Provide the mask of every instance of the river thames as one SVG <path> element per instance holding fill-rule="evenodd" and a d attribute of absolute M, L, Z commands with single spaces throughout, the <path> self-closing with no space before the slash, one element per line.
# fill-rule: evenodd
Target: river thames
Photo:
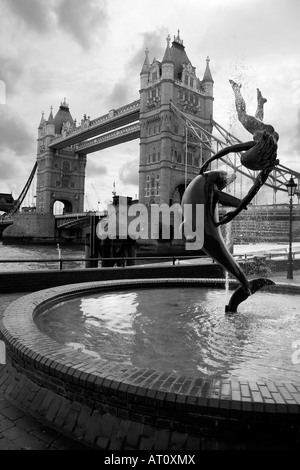
<path fill-rule="evenodd" d="M 59 269 L 59 251 L 57 245 L 4 245 L 0 240 L 0 271 L 21 271 Z M 272 254 L 272 258 L 287 258 L 288 250 L 288 243 L 279 244 L 263 243 L 256 244 L 234 245 L 234 253 L 237 257 Z M 63 269 L 85 268 L 85 261 L 76 261 L 76 259 L 83 260 L 85 256 L 85 249 L 84 245 L 60 245 L 60 254 L 62 259 L 71 259 L 75 261 L 63 261 Z M 297 259 L 300 255 L 300 242 L 293 243 L 293 251 Z M 180 260 L 180 263 L 189 263 L 193 264 L 199 262 L 199 258 L 194 260 Z M 13 263 L 5 262 L 5 260 L 16 260 Z M 46 260 L 43 262 L 35 262 L 35 260 Z M 21 260 L 29 260 L 27 263 Z"/>
<path fill-rule="evenodd" d="M 34 270 L 57 269 L 59 268 L 59 251 L 57 245 L 4 245 L 1 241 L 0 243 L 0 271 L 27 271 Z M 85 256 L 85 248 L 83 245 L 77 246 L 72 246 L 60 245 L 61 258 L 76 259 L 83 259 Z M 83 268 L 85 264 L 84 261 L 69 261 L 63 263 L 63 269 L 70 269 Z M 53 262 L 34 262 L 38 259 L 43 260 L 53 260 Z M 2 262 L 4 260 L 19 260 L 16 263 Z M 26 259 L 27 260 L 32 260 L 29 262 L 21 262 Z"/>

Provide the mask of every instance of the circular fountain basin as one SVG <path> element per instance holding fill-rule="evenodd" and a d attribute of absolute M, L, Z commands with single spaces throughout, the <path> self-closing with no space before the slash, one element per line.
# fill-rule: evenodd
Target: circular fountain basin
<path fill-rule="evenodd" d="M 294 347 L 299 339 L 299 322 L 294 301 L 299 302 L 300 289 L 295 286 L 276 286 L 280 296 L 266 292 L 262 294 L 275 298 L 274 311 L 269 297 L 263 309 L 258 308 L 263 302 L 258 292 L 240 306 L 239 314 L 225 315 L 224 280 L 204 279 L 146 279 L 147 280 L 111 281 L 70 285 L 40 291 L 17 300 L 6 309 L 0 327 L 7 349 L 7 393 L 33 413 L 99 449 L 168 449 L 247 448 L 249 442 L 269 442 L 271 446 L 288 448 L 299 445 L 300 387 L 298 356 Z M 261 361 L 267 349 L 271 351 L 263 367 Z M 290 362 L 278 363 L 282 355 L 287 359 L 290 353 Z M 77 324 L 82 336 L 72 333 Z M 197 361 L 188 361 L 196 350 Z M 274 318 L 275 306 L 283 301 Z M 255 356 L 255 367 L 248 362 Z M 100 313 L 99 301 L 105 304 Z M 286 336 L 287 341 L 280 350 L 280 346 Z M 76 312 L 73 302 L 81 307 Z M 68 305 L 71 312 L 63 313 Z M 93 343 L 100 336 L 100 344 Z M 263 340 L 266 347 L 258 347 Z M 166 365 L 166 354 L 171 360 Z M 138 308 L 143 305 L 147 312 Z M 114 337 L 115 343 L 107 342 Z M 167 345 L 168 351 L 160 349 Z"/>
<path fill-rule="evenodd" d="M 35 321 L 39 329 L 48 336 L 63 345 L 72 347 L 94 357 L 126 366 L 153 368 L 154 363 L 158 371 L 198 377 L 246 380 L 251 381 L 285 381 L 294 382 L 299 379 L 299 366 L 292 361 L 294 351 L 293 345 L 300 337 L 300 316 L 299 312 L 300 296 L 278 293 L 276 287 L 270 292 L 259 292 L 240 305 L 238 313 L 233 315 L 224 315 L 224 307 L 227 303 L 231 294 L 223 289 L 187 286 L 162 287 L 132 289 L 116 289 L 111 292 L 103 292 L 64 301 L 35 317 Z"/>

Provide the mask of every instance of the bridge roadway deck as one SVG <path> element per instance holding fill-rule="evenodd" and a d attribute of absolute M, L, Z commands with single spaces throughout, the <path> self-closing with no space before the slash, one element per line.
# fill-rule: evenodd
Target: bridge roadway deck
<path fill-rule="evenodd" d="M 140 127 L 139 123 L 130 125 L 106 134 L 100 136 L 93 139 L 84 141 L 76 145 L 76 152 L 83 154 L 89 154 L 109 147 L 117 145 L 134 140 L 140 138 Z"/>

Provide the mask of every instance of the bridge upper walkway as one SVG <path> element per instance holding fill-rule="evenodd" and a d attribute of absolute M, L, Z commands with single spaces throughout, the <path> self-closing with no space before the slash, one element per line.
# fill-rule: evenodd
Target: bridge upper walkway
<path fill-rule="evenodd" d="M 106 114 L 93 120 L 85 120 L 82 124 L 71 131 L 66 136 L 54 138 L 49 147 L 58 150 L 70 146 L 120 127 L 124 126 L 139 120 L 140 110 L 140 100 L 135 101 L 117 109 L 112 110 Z"/>

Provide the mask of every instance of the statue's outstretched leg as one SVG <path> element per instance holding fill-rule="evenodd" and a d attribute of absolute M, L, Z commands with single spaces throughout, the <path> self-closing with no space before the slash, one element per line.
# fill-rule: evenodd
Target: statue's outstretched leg
<path fill-rule="evenodd" d="M 263 97 L 261 92 L 257 87 L 257 109 L 255 114 L 255 118 L 260 119 L 258 120 L 263 121 L 264 113 L 264 105 L 267 101 L 267 99 Z"/>
<path fill-rule="evenodd" d="M 246 113 L 246 105 L 244 100 L 241 94 L 241 85 L 237 83 L 230 79 L 229 81 L 231 85 L 234 92 L 235 97 L 235 101 L 238 117 L 239 120 L 245 129 L 254 136 L 254 140 L 257 141 L 261 139 L 262 132 L 265 131 L 269 134 L 274 136 L 274 140 L 277 141 L 278 139 L 278 134 L 274 130 L 273 126 L 263 123 L 261 119 L 256 116 L 251 116 Z M 258 98 L 258 109 L 256 113 L 259 116 L 263 117 L 263 105 L 266 101 L 266 99 L 262 97 L 261 93 L 259 91 Z"/>
<path fill-rule="evenodd" d="M 239 121 L 240 121 L 244 128 L 253 135 L 256 129 L 258 120 L 253 116 L 248 115 L 246 112 L 246 104 L 244 99 L 241 93 L 241 89 L 242 85 L 237 83 L 230 79 L 229 81 L 232 87 L 235 97 L 235 103 Z"/>
<path fill-rule="evenodd" d="M 239 120 L 244 119 L 244 118 L 246 114 L 246 104 L 244 99 L 241 93 L 241 89 L 242 85 L 237 83 L 230 79 L 229 81 L 231 85 L 234 92 L 236 109 L 238 114 Z"/>

